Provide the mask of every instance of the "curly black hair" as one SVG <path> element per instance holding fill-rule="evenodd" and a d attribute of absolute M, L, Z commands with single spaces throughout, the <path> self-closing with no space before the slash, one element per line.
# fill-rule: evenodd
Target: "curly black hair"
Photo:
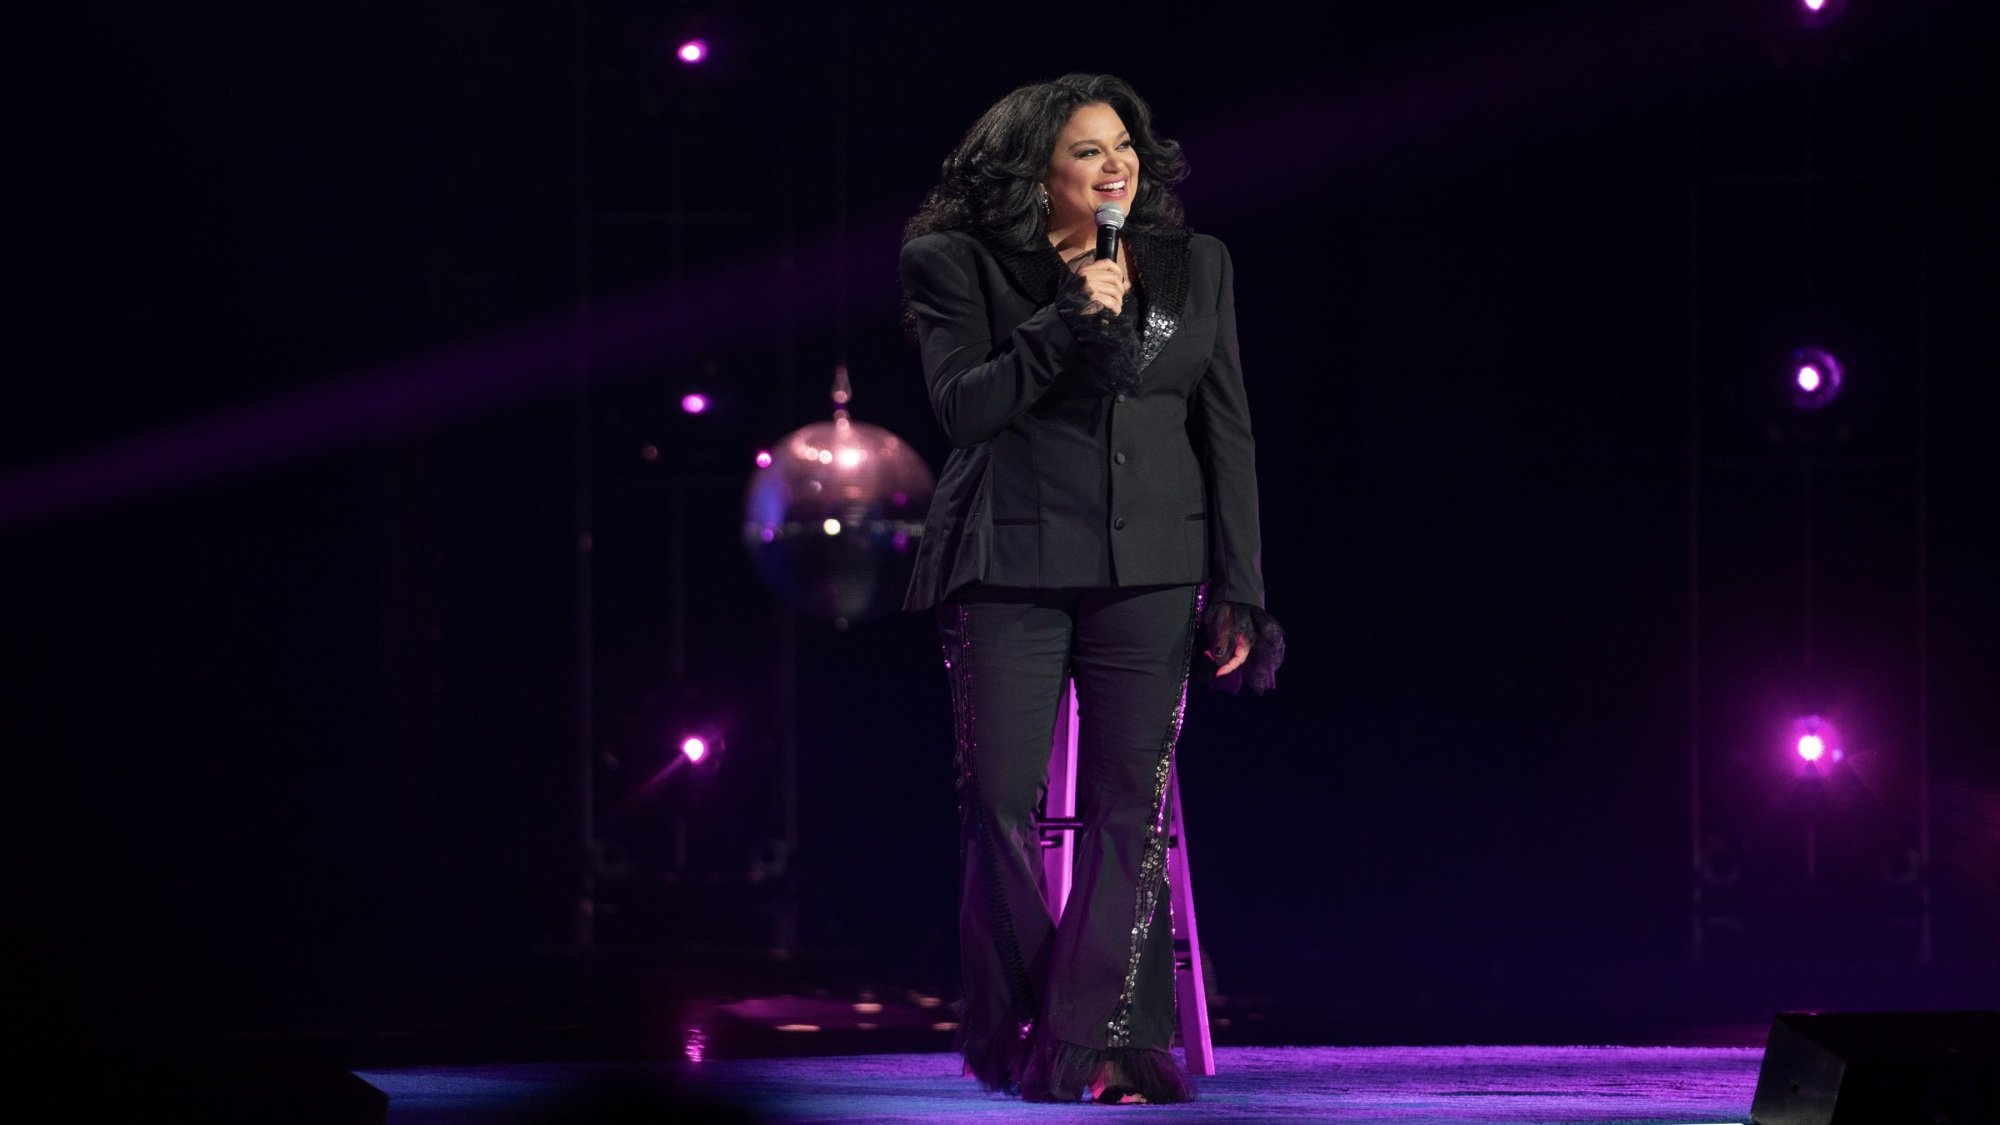
<path fill-rule="evenodd" d="M 940 181 L 904 228 L 904 243 L 937 231 L 964 229 L 977 231 L 1001 245 L 1027 250 L 1046 237 L 1046 220 L 1036 199 L 1035 187 L 1046 172 L 1060 132 L 1079 107 L 1107 103 L 1119 114 L 1132 138 L 1142 171 L 1138 195 L 1126 217 L 1129 229 L 1180 227 L 1184 210 L 1174 188 L 1188 173 L 1179 143 L 1154 135 L 1149 107 L 1126 82 L 1109 75 L 1070 74 L 1052 81 L 1020 87 L 993 104 L 977 121 L 943 163 Z"/>

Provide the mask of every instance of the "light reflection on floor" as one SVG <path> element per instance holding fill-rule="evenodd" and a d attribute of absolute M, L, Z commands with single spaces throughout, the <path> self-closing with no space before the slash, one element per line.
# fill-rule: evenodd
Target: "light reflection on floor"
<path fill-rule="evenodd" d="M 1762 1053 L 1754 1048 L 1575 1047 L 1243 1047 L 1218 1049 L 1218 1075 L 1200 1082 L 1200 1100 L 1190 1105 L 1120 1108 L 1120 1120 L 1268 1121 L 1461 1125 L 1466 1122 L 1673 1125 L 1746 1122 Z M 712 1060 L 696 1064 L 535 1064 L 366 1071 L 362 1076 L 390 1095 L 390 1125 L 443 1125 L 500 1119 L 524 1121 L 624 1120 L 627 1114 L 680 1115 L 699 1102 L 724 1120 L 845 1123 L 1030 1119 L 1039 1123 L 1104 1120 L 1105 1107 L 1032 1105 L 984 1092 L 959 1077 L 957 1059 L 947 1054 L 897 1054 L 809 1058 Z"/>

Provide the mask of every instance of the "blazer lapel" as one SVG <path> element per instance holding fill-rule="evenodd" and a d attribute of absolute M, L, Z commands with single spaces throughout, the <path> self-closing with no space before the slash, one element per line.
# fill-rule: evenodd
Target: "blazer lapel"
<path fill-rule="evenodd" d="M 1185 228 L 1140 232 L 1145 275 L 1146 318 L 1141 334 L 1138 365 L 1141 372 L 1157 358 L 1179 327 L 1187 296 L 1192 235 Z"/>
<path fill-rule="evenodd" d="M 1038 249 L 1025 250 L 1001 245 L 976 231 L 975 235 L 999 263 L 1013 286 L 1038 306 L 1049 304 L 1057 299 L 1066 268 L 1056 251 L 1045 243 Z"/>
<path fill-rule="evenodd" d="M 1139 242 L 1145 263 L 1146 316 L 1141 332 L 1137 367 L 1141 372 L 1156 359 L 1179 328 L 1188 293 L 1192 233 L 1184 229 L 1127 231 L 1125 239 Z M 1025 250 L 1000 244 L 975 232 L 1006 274 L 1011 284 L 1038 306 L 1057 300 L 1068 269 L 1052 247 Z"/>

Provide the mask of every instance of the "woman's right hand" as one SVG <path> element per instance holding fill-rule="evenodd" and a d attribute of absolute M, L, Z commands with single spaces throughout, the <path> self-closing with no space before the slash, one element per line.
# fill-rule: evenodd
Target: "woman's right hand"
<path fill-rule="evenodd" d="M 1094 315 L 1101 311 L 1108 311 L 1114 317 L 1121 313 L 1123 298 L 1130 292 L 1130 285 L 1124 265 L 1120 261 L 1111 259 L 1095 259 L 1094 251 L 1070 260 L 1067 264 L 1081 281 L 1086 302 L 1084 313 Z"/>

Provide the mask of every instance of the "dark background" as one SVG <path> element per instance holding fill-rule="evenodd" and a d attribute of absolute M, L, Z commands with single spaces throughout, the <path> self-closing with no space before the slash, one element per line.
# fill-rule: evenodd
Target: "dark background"
<path fill-rule="evenodd" d="M 77 5 L 9 16 L 15 214 L 0 455 L 10 991 L 84 1027 L 377 1028 L 573 1004 L 629 978 L 668 1000 L 786 988 L 951 987 L 955 853 L 947 705 L 929 621 L 900 615 L 839 630 L 774 606 L 736 540 L 752 452 L 825 413 L 833 364 L 851 366 L 858 418 L 895 430 L 938 466 L 944 453 L 898 323 L 897 235 L 966 125 L 1011 86 L 1085 68 L 1127 77 L 1190 155 L 1189 224 L 1230 244 L 1259 439 L 1270 606 L 1292 638 L 1279 692 L 1257 699 L 1194 693 L 1180 763 L 1216 990 L 1308 1039 L 1427 1035 L 1412 1008 L 1510 1007 L 1531 980 L 1551 1037 L 1619 981 L 1797 980 L 1755 1003 L 1839 1002 L 1841 982 L 1878 981 L 1872 1006 L 1915 1006 L 1989 975 L 2000 933 L 2000 806 L 1992 718 L 2000 672 L 2000 519 L 1989 378 L 1996 241 L 1985 157 L 1997 123 L 1978 4 L 1853 2 L 1826 28 L 1801 27 L 1788 3 L 1363 3 L 1313 18 L 1128 9 L 1112 34 L 1079 8 L 938 9 L 436 1 L 411 5 Z M 579 740 L 587 718 L 602 869 L 593 953 L 577 949 Z M 1839 716 L 1850 757 L 1814 784 L 1785 756 L 1784 721 L 1809 709 Z M 1820 344 L 1848 364 L 1842 400 L 1808 417 L 1783 399 L 1787 355 Z M 716 768 L 645 789 L 679 731 L 707 723 L 730 732 Z M 798 853 L 781 854 L 785 746 L 798 760 Z M 1931 863 L 1917 861 L 1923 742 L 1930 755 Z M 716 54 L 689 70 L 670 51 L 698 31 Z M 1929 885 L 1933 965 L 1920 967 L 1919 895 Z M 1702 832 L 1691 827 L 1691 744 L 1699 747 Z M 698 420 L 674 405 L 695 386 L 719 402 Z M 581 307 L 595 332 L 586 360 L 567 333 Z M 591 532 L 586 633 L 576 542 Z"/>

